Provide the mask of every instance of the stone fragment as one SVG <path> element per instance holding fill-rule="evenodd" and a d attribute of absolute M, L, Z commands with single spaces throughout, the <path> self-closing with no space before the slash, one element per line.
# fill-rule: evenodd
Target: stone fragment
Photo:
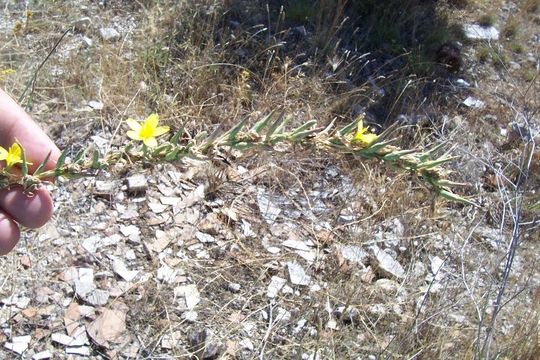
<path fill-rule="evenodd" d="M 145 192 L 147 188 L 147 181 L 145 176 L 141 174 L 131 176 L 126 179 L 127 185 L 127 189 L 129 193 L 138 193 Z"/>
<path fill-rule="evenodd" d="M 482 101 L 469 96 L 462 102 L 463 104 L 464 105 L 471 108 L 477 108 L 479 109 L 484 107 L 485 103 Z"/>
<path fill-rule="evenodd" d="M 488 27 L 475 24 L 465 24 L 463 27 L 465 37 L 470 40 L 498 40 L 499 36 L 499 32 L 496 28 L 492 26 L 488 26 Z"/>
<path fill-rule="evenodd" d="M 254 346 L 252 342 L 249 338 L 245 338 L 238 343 L 238 346 L 242 349 L 243 349 L 247 350 L 251 352 L 254 351 Z"/>
<path fill-rule="evenodd" d="M 403 268 L 399 262 L 394 259 L 387 253 L 374 244 L 370 249 L 375 257 L 376 265 L 381 275 L 386 276 L 390 276 L 395 277 L 401 279 L 405 277 L 405 272 Z"/>
<path fill-rule="evenodd" d="M 108 257 L 113 261 L 112 264 L 113 271 L 122 278 L 126 281 L 131 281 L 137 276 L 138 272 L 139 271 L 133 271 L 129 270 L 124 262 L 119 258 L 115 256 L 111 255 Z"/>
<path fill-rule="evenodd" d="M 309 286 L 311 279 L 309 275 L 307 275 L 304 269 L 298 262 L 294 261 L 289 261 L 291 262 L 287 262 L 287 266 L 290 280 L 292 284 L 296 285 Z"/>
<path fill-rule="evenodd" d="M 104 104 L 102 102 L 94 100 L 90 100 L 92 101 L 88 101 L 87 105 L 92 109 L 95 110 L 102 110 L 104 106 Z"/>
<path fill-rule="evenodd" d="M 257 193 L 257 203 L 261 214 L 264 220 L 269 224 L 273 224 L 281 213 L 281 209 L 276 206 L 265 193 L 264 190 L 259 189 Z"/>
<path fill-rule="evenodd" d="M 226 289 L 234 293 L 236 293 L 240 292 L 241 288 L 241 285 L 237 283 L 233 283 L 231 282 L 226 284 Z"/>
<path fill-rule="evenodd" d="M 107 41 L 112 42 L 120 40 L 121 36 L 119 32 L 115 29 L 110 27 L 108 28 L 101 28 L 99 29 L 99 33 L 101 37 L 104 41 Z"/>
<path fill-rule="evenodd" d="M 109 292 L 105 290 L 97 289 L 86 296 L 85 300 L 90 304 L 95 306 L 99 306 L 104 305 L 107 303 L 109 296 Z"/>
<path fill-rule="evenodd" d="M 186 322 L 194 323 L 198 318 L 198 313 L 195 311 L 191 310 L 183 313 L 181 317 L 182 319 L 188 321 Z"/>
<path fill-rule="evenodd" d="M 341 245 L 340 248 L 341 255 L 342 255 L 344 259 L 357 263 L 366 263 L 368 258 L 369 258 L 369 254 L 359 246 L 351 245 Z"/>
<path fill-rule="evenodd" d="M 76 355 L 83 356 L 90 356 L 90 348 L 87 346 L 78 346 L 76 347 L 67 347 L 66 350 L 66 354 Z"/>
<path fill-rule="evenodd" d="M 83 345 L 86 340 L 86 338 L 84 339 L 80 339 L 74 338 L 63 333 L 54 333 L 50 336 L 52 341 L 65 346 L 79 346 Z"/>
<path fill-rule="evenodd" d="M 158 280 L 169 284 L 174 282 L 176 278 L 177 272 L 176 270 L 166 265 L 162 265 L 157 271 L 157 278 Z"/>
<path fill-rule="evenodd" d="M 20 355 L 22 355 L 28 348 L 29 344 L 31 340 L 31 336 L 29 335 L 25 335 L 27 336 L 17 336 L 13 337 L 11 342 L 6 342 L 4 346 L 5 348 L 14 352 Z"/>
<path fill-rule="evenodd" d="M 48 350 L 46 350 L 35 354 L 32 356 L 32 360 L 41 360 L 48 359 L 52 358 L 52 353 Z"/>
<path fill-rule="evenodd" d="M 437 256 L 436 256 L 431 259 L 431 263 L 430 266 L 432 274 L 435 275 L 436 279 L 440 279 L 443 275 L 441 270 L 444 264 L 444 260 Z"/>
<path fill-rule="evenodd" d="M 190 284 L 188 285 L 184 285 L 174 288 L 174 295 L 184 298 L 187 309 L 192 310 L 200 301 L 200 295 L 196 285 L 194 284 Z"/>
<path fill-rule="evenodd" d="M 272 276 L 270 284 L 268 285 L 267 292 L 267 296 L 272 299 L 276 297 L 279 292 L 287 282 L 287 280 L 279 277 L 277 276 Z"/>

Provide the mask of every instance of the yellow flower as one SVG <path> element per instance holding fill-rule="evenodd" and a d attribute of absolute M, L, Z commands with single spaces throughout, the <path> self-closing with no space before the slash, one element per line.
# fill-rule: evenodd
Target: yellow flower
<path fill-rule="evenodd" d="M 130 118 L 126 120 L 127 124 L 132 129 L 127 132 L 127 136 L 132 139 L 142 141 L 145 145 L 149 147 L 153 147 L 157 146 L 157 142 L 156 137 L 166 133 L 170 130 L 168 126 L 157 126 L 159 121 L 159 116 L 156 114 L 151 114 L 142 124 Z"/>
<path fill-rule="evenodd" d="M 6 162 L 6 166 L 9 170 L 13 165 L 23 162 L 22 157 L 22 150 L 19 144 L 15 143 L 7 150 L 0 146 L 0 160 L 5 160 Z M 27 162 L 27 164 L 32 164 L 28 162 Z"/>
<path fill-rule="evenodd" d="M 369 132 L 369 128 L 363 126 L 363 117 L 358 123 L 358 129 L 352 141 L 354 143 L 360 143 L 362 146 L 367 147 L 373 143 L 378 137 L 378 135 Z"/>

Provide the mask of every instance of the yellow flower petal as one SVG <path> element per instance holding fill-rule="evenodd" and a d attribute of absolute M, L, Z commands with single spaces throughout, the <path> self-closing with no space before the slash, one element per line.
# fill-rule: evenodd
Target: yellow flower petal
<path fill-rule="evenodd" d="M 159 121 L 159 117 L 158 114 L 152 114 L 148 116 L 148 117 L 145 121 L 145 126 L 146 124 L 149 128 L 154 129 L 156 128 Z"/>
<path fill-rule="evenodd" d="M 133 119 L 130 118 L 126 120 L 126 122 L 131 129 L 136 132 L 138 132 L 140 131 L 142 127 L 141 124 Z"/>
<path fill-rule="evenodd" d="M 0 146 L 0 160 L 5 160 L 8 154 L 8 151 L 4 148 Z"/>
<path fill-rule="evenodd" d="M 169 131 L 169 127 L 167 126 L 159 126 L 161 127 L 157 127 L 154 131 L 154 136 L 159 136 L 168 132 Z"/>
<path fill-rule="evenodd" d="M 151 147 L 156 147 L 157 145 L 157 141 L 154 136 L 149 138 L 143 139 L 143 142 L 146 146 Z"/>
<path fill-rule="evenodd" d="M 142 140 L 142 139 L 137 131 L 129 130 L 131 131 L 127 131 L 127 133 L 126 133 L 128 137 L 134 140 Z"/>

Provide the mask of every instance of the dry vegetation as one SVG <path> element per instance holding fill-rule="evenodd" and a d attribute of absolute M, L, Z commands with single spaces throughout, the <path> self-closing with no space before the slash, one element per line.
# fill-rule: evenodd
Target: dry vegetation
<path fill-rule="evenodd" d="M 482 205 L 478 208 L 437 200 L 420 180 L 374 161 L 295 149 L 284 152 L 226 152 L 214 161 L 131 167 L 113 174 L 101 174 L 97 180 L 115 184 L 113 194 L 98 194 L 95 178 L 60 183 L 54 190 L 57 217 L 40 231 L 28 231 L 17 250 L 0 260 L 0 358 L 17 356 L 3 346 L 17 336 L 32 335 L 25 357 L 48 350 L 54 359 L 66 357 L 66 346 L 52 340 L 52 334 L 65 332 L 68 305 L 89 305 L 66 275 L 70 268 L 93 268 L 96 287 L 110 294 L 103 307 L 127 314 L 120 338 L 102 344 L 93 337 L 85 344 L 94 358 L 213 358 L 193 339 L 196 332 L 208 328 L 213 334 L 206 346 L 219 348 L 220 358 L 318 359 L 379 358 L 442 359 L 465 358 L 534 359 L 540 357 L 540 275 L 537 261 L 540 154 L 535 147 L 539 129 L 538 76 L 540 37 L 539 0 L 491 1 L 389 1 L 384 7 L 377 1 L 276 1 L 119 1 L 54 1 L 0 2 L 0 70 L 11 68 L 17 73 L 0 76 L 0 85 L 23 103 L 61 148 L 121 146 L 125 142 L 123 121 L 128 117 L 142 118 L 155 111 L 173 129 L 185 128 L 190 137 L 247 118 L 251 124 L 276 108 L 284 108 L 294 127 L 312 119 L 345 125 L 363 113 L 377 132 L 397 122 L 397 146 L 426 149 L 436 146 L 461 157 L 447 166 L 453 180 L 470 184 L 461 191 Z M 288 280 L 287 261 L 297 261 L 312 278 L 309 287 L 290 283 L 272 299 L 266 293 L 274 275 Z M 502 32 L 498 42 L 469 42 L 460 30 L 463 23 L 494 25 Z M 370 249 L 375 244 L 405 268 L 403 277 L 388 275 Z M 120 186 L 125 177 L 143 173 L 150 181 L 145 194 L 133 197 Z M 201 300 L 193 309 L 179 302 L 179 287 L 190 284 L 196 286 Z M 454 69 L 453 57 L 439 52 L 443 44 L 461 42 L 459 69 Z M 114 256 L 123 260 L 138 276 L 128 281 L 113 268 Z M 165 197 L 181 198 L 184 205 L 159 211 L 153 206 Z M 114 26 L 121 36 L 117 41 L 103 41 L 98 29 Z M 342 248 L 349 246 L 366 251 L 361 260 L 348 259 Z M 94 309 L 89 315 L 77 318 L 84 330 L 101 312 Z M 116 242 L 91 248 L 88 239 L 116 237 Z M 485 102 L 482 108 L 467 107 L 461 102 L 470 95 Z M 280 214 L 270 222 L 261 203 L 279 208 Z M 178 271 L 171 282 L 157 274 L 165 267 Z M 291 239 L 303 244 L 305 251 L 282 245 Z M 213 242 L 199 242 L 200 233 L 213 237 Z M 201 184 L 204 188 L 203 198 L 192 199 Z M 22 306 L 5 299 L 28 298 Z M 141 234 L 130 234 L 127 225 L 135 225 Z M 464 79 L 473 86 L 461 87 L 456 79 Z M 104 105 L 96 109 L 87 104 L 93 100 Z"/>

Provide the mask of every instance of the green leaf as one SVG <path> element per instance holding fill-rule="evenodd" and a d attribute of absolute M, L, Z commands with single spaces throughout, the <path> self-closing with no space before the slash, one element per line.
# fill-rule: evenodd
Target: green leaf
<path fill-rule="evenodd" d="M 247 121 L 249 119 L 246 117 L 225 134 L 224 137 L 227 137 L 229 141 L 234 143 L 238 134 Z"/>
<path fill-rule="evenodd" d="M 94 169 L 100 169 L 101 165 L 99 159 L 100 155 L 98 150 L 97 149 L 93 151 L 92 157 L 92 161 L 91 168 Z"/>
<path fill-rule="evenodd" d="M 57 161 L 55 169 L 55 176 L 58 177 L 62 175 L 62 171 L 61 170 L 65 162 L 65 160 L 69 152 L 69 150 L 67 147 L 61 154 L 58 160 Z"/>
<path fill-rule="evenodd" d="M 285 111 L 283 110 L 278 117 L 272 124 L 268 130 L 266 134 L 265 141 L 268 141 L 277 129 L 281 127 L 284 121 L 285 113 Z"/>
<path fill-rule="evenodd" d="M 22 157 L 21 171 L 22 177 L 26 177 L 28 174 L 28 166 L 24 149 L 19 143 L 19 146 L 21 150 L 21 159 Z"/>
<path fill-rule="evenodd" d="M 446 190 L 441 190 L 437 193 L 439 193 L 439 195 L 448 200 L 462 203 L 470 205 L 477 207 L 479 207 L 479 205 L 472 201 Z"/>
<path fill-rule="evenodd" d="M 83 161 L 84 160 L 84 156 L 86 152 L 86 149 L 81 149 L 76 155 L 74 158 L 73 163 L 79 163 Z"/>
<path fill-rule="evenodd" d="M 42 161 L 34 172 L 34 176 L 37 176 L 44 170 L 45 166 L 49 159 L 51 154 L 51 151 L 49 151 L 49 152 L 43 161 Z"/>
<path fill-rule="evenodd" d="M 338 133 L 340 136 L 344 136 L 356 130 L 358 126 L 358 120 L 356 120 L 352 122 L 338 131 Z"/>
<path fill-rule="evenodd" d="M 311 120 L 309 121 L 295 129 L 292 130 L 290 134 L 290 136 L 294 137 L 296 135 L 304 132 L 308 129 L 317 124 L 317 121 L 315 120 Z"/>
<path fill-rule="evenodd" d="M 444 163 L 446 163 L 454 160 L 458 158 L 459 157 L 456 156 L 452 157 L 445 157 L 434 160 L 422 162 L 417 165 L 415 169 L 432 169 Z"/>
<path fill-rule="evenodd" d="M 170 161 L 177 160 L 178 152 L 179 154 L 180 150 L 179 148 L 174 148 L 171 152 L 167 153 L 164 158 L 165 161 Z"/>
<path fill-rule="evenodd" d="M 393 161 L 402 157 L 403 156 L 411 154 L 417 152 L 417 150 L 415 149 L 411 149 L 407 150 L 401 150 L 392 152 L 387 154 L 383 156 L 383 160 L 388 161 Z"/>
<path fill-rule="evenodd" d="M 170 142 L 172 144 L 175 146 L 177 146 L 181 137 L 184 133 L 184 129 L 183 127 L 178 131 L 177 131 L 171 139 Z"/>
<path fill-rule="evenodd" d="M 251 131 L 253 131 L 257 133 L 258 134 L 260 134 L 265 127 L 266 127 L 273 116 L 276 110 L 274 110 L 272 111 L 262 119 L 255 124 L 251 129 Z"/>

